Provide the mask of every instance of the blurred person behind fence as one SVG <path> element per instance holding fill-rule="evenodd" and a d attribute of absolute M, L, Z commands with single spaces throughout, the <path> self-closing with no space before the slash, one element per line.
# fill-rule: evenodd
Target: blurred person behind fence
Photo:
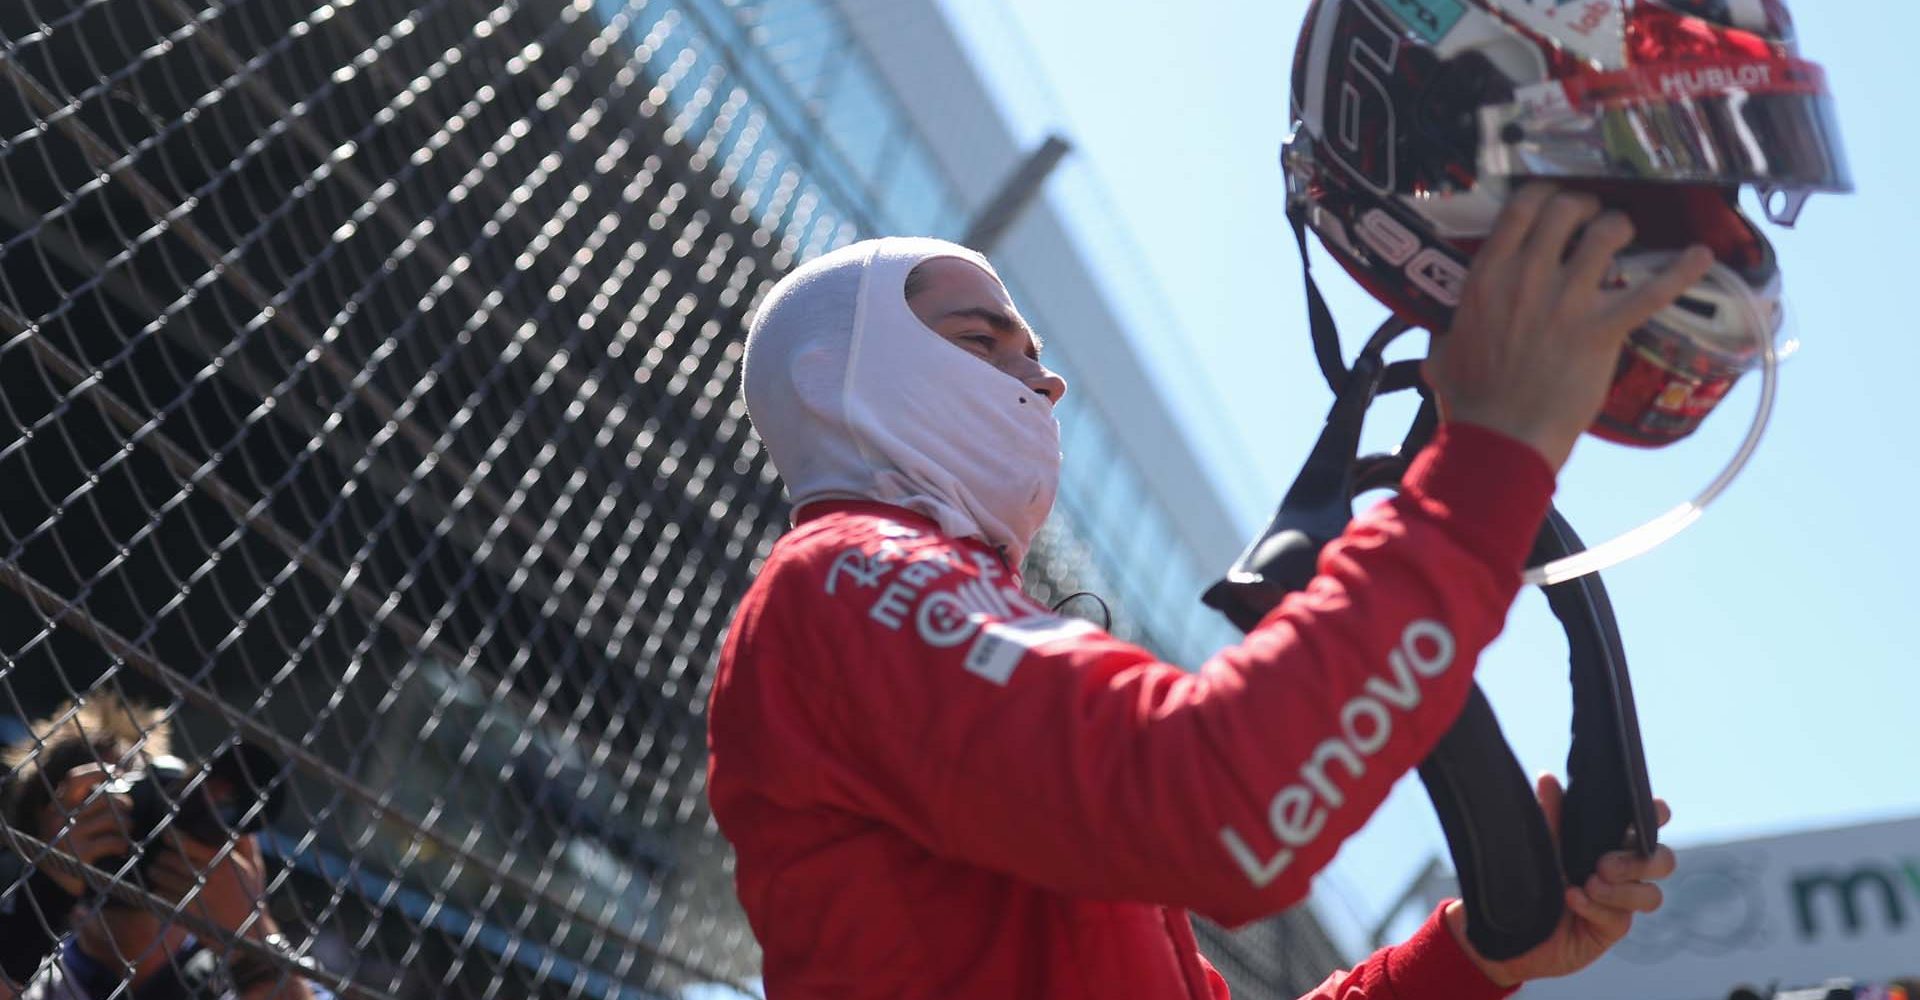
<path fill-rule="evenodd" d="M 770 1000 L 886 998 L 1225 998 L 1227 985 L 1198 952 L 1189 910 L 1231 927 L 1277 913 L 1305 898 L 1311 878 L 1445 732 L 1466 699 L 1477 655 L 1501 630 L 1560 467 L 1597 412 L 1628 333 L 1698 279 L 1712 261 L 1697 248 L 1637 288 L 1602 291 L 1608 261 L 1633 238 L 1633 225 L 1588 197 L 1533 186 L 1513 199 L 1474 265 L 1459 318 L 1425 363 L 1445 423 L 1396 496 L 1360 518 L 1321 557 L 1318 577 L 1236 645 L 1190 673 L 1084 623 L 1061 619 L 1023 592 L 1018 570 L 1055 497 L 1061 458 L 1054 408 L 1066 391 L 988 260 L 957 245 L 917 238 L 864 241 L 808 263 L 780 281 L 760 307 L 747 340 L 743 377 L 748 411 L 793 501 L 794 521 L 735 612 L 711 698 L 709 794 L 716 819 L 737 850 L 737 891 L 762 947 Z M 1526 980 L 1577 972 L 1625 935 L 1634 913 L 1655 909 L 1674 858 L 1664 847 L 1652 859 L 1612 853 L 1589 883 L 1567 889 L 1568 912 L 1549 941 L 1513 961 L 1487 961 L 1467 944 L 1459 901 L 1444 904 L 1415 936 L 1326 981 L 1313 997 L 1498 997 Z M 1556 823 L 1561 788 L 1549 777 L 1538 792 Z"/>
<path fill-rule="evenodd" d="M 115 995 L 150 1000 L 230 995 L 245 1000 L 330 998 L 329 992 L 244 949 L 200 939 L 174 915 L 87 891 L 86 882 L 60 864 L 42 861 L 0 906 L 0 961 L 22 1000 L 100 1000 Z M 138 845 L 148 831 L 137 830 L 130 781 L 153 780 L 155 765 L 170 760 L 171 729 L 166 711 L 135 706 L 111 695 L 94 694 L 31 726 L 31 735 L 6 751 L 9 777 L 0 806 L 9 825 L 111 874 L 121 860 L 141 854 Z M 214 843 L 170 828 L 147 845 L 130 881 L 225 934 L 284 951 L 287 945 L 266 907 L 266 871 L 257 839 L 249 834 Z M 236 794 L 211 778 L 203 784 L 211 796 Z"/>

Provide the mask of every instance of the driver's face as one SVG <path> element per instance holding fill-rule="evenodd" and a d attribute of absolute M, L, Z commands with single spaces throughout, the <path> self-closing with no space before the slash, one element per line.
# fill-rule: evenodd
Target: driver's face
<path fill-rule="evenodd" d="M 958 258 L 936 258 L 918 266 L 920 286 L 908 303 L 918 318 L 938 335 L 1028 386 L 1032 391 L 1057 404 L 1066 393 L 1066 381 L 1039 363 L 1040 341 L 1019 314 L 1004 287 L 994 277 L 968 261 Z"/>

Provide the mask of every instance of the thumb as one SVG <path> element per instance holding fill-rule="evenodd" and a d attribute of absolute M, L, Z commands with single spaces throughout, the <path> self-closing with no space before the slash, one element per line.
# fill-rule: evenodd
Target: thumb
<path fill-rule="evenodd" d="M 1560 836 L 1562 810 L 1564 799 L 1564 788 L 1557 777 L 1549 773 L 1542 773 L 1536 779 L 1536 796 L 1552 837 L 1557 845 Z"/>

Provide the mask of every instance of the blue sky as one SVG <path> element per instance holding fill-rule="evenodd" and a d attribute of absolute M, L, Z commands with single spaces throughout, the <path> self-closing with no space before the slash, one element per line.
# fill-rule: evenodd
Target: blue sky
<path fill-rule="evenodd" d="M 1908 11 L 1893 0 L 1803 3 L 1796 5 L 1805 52 L 1829 67 L 1859 193 L 1814 199 L 1796 230 L 1770 230 L 1784 263 L 1799 354 L 1787 364 L 1772 431 L 1747 473 L 1698 525 L 1661 550 L 1607 574 L 1633 670 L 1656 789 L 1675 805 L 1671 843 L 1700 843 L 1920 814 L 1914 713 L 1920 709 L 1920 583 L 1912 576 L 1920 539 L 1909 512 L 1920 478 L 1913 431 L 1920 409 L 1920 336 L 1905 308 L 1920 271 L 1913 259 L 1920 225 L 1910 178 L 1920 161 Z M 1262 521 L 1303 460 L 1330 398 L 1310 361 L 1296 254 L 1285 227 L 1276 153 L 1286 128 L 1287 71 L 1304 0 L 1107 0 L 947 0 L 1031 137 L 1055 127 L 1076 141 L 1080 155 L 1055 190 L 1115 258 L 1112 272 L 1127 294 L 1164 300 L 1172 321 L 1141 323 L 1136 338 L 1203 435 L 1248 531 Z M 1757 392 L 1744 384 L 1694 440 L 1654 454 L 1585 441 L 1561 481 L 1560 504 L 1591 542 L 1687 499 L 1712 477 L 1743 435 Z M 1542 600 L 1528 594 L 1480 672 L 1511 740 L 1528 770 L 1563 769 L 1567 719 L 1564 645 Z M 1408 780 L 1322 879 L 1320 908 L 1346 945 L 1444 844 L 1423 794 Z M 1372 328 L 1382 311 L 1330 265 L 1318 269 L 1350 341 Z"/>

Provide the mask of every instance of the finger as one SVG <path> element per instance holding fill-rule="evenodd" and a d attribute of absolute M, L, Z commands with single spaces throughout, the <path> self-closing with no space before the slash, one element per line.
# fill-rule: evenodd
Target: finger
<path fill-rule="evenodd" d="M 150 870 L 145 874 L 146 888 L 153 894 L 179 907 L 184 906 L 187 899 L 195 890 L 196 884 L 192 879 L 183 877 L 176 873 L 163 874 L 156 870 Z"/>
<path fill-rule="evenodd" d="M 1475 258 L 1476 265 L 1486 261 L 1489 266 L 1504 261 L 1519 252 L 1527 236 L 1533 229 L 1540 213 L 1557 192 L 1557 188 L 1548 183 L 1530 183 L 1523 186 L 1510 198 L 1497 219 L 1492 233 Z"/>
<path fill-rule="evenodd" d="M 67 853 L 91 865 L 112 853 L 113 840 L 102 831 L 89 831 L 75 830 L 71 835 L 55 846 Z"/>
<path fill-rule="evenodd" d="M 122 817 L 131 811 L 131 798 L 124 794 L 109 794 L 94 798 L 77 809 L 74 814 L 76 821 L 88 823 L 102 821 L 116 825 L 122 823 Z"/>
<path fill-rule="evenodd" d="M 184 863 L 172 856 L 162 856 L 149 864 L 146 869 L 146 877 L 149 884 L 154 890 L 170 898 L 179 898 L 196 885 L 198 880 L 185 868 Z"/>
<path fill-rule="evenodd" d="M 1590 195 L 1564 192 L 1553 197 L 1541 211 L 1533 229 L 1520 251 L 1526 280 L 1531 284 L 1557 271 L 1567 257 L 1568 248 L 1575 233 L 1600 215 L 1602 206 L 1598 199 Z"/>
<path fill-rule="evenodd" d="M 176 878 L 182 871 L 179 862 L 173 855 L 161 854 L 154 857 L 146 863 L 144 867 L 149 881 L 158 881 Z"/>
<path fill-rule="evenodd" d="M 1597 294 L 1613 265 L 1618 254 L 1630 245 L 1636 232 L 1632 222 L 1622 213 L 1610 211 L 1601 214 L 1587 225 L 1566 268 L 1565 281 L 1570 291 L 1583 295 Z"/>
<path fill-rule="evenodd" d="M 96 787 L 107 780 L 107 772 L 103 765 L 95 762 L 78 766 L 68 772 L 59 784 L 56 797 L 60 804 L 70 811 L 80 806 Z"/>
<path fill-rule="evenodd" d="M 57 805 L 49 805 L 40 811 L 38 828 L 31 831 L 42 840 L 56 845 L 67 837 L 80 820 L 77 814 L 63 810 Z"/>
<path fill-rule="evenodd" d="M 192 840 L 182 835 L 177 826 L 167 828 L 161 839 L 161 849 L 167 853 L 179 856 L 186 859 L 192 859 L 194 848 Z"/>
<path fill-rule="evenodd" d="M 87 863 L 99 866 L 102 861 L 118 858 L 122 858 L 133 853 L 132 845 L 122 836 L 115 832 L 110 831 L 100 834 L 74 839 L 69 852 Z"/>
<path fill-rule="evenodd" d="M 1569 910 L 1591 927 L 1594 934 L 1609 945 L 1625 937 L 1631 927 L 1632 912 L 1603 905 L 1595 901 L 1585 890 L 1578 888 L 1569 888 L 1566 894 L 1566 903 Z"/>
<path fill-rule="evenodd" d="M 157 887 L 163 887 L 169 896 L 176 899 L 182 898 L 197 889 L 202 882 L 191 871 L 179 866 L 170 866 L 163 868 L 153 868 L 149 881 Z"/>
<path fill-rule="evenodd" d="M 185 874 L 191 876 L 195 874 L 196 870 L 189 860 L 173 850 L 163 850 L 154 854 L 149 864 L 150 868 Z"/>
<path fill-rule="evenodd" d="M 82 817 L 72 828 L 70 834 L 76 840 L 89 840 L 107 838 L 125 841 L 129 840 L 117 817 L 109 813 Z"/>
<path fill-rule="evenodd" d="M 1550 773 L 1543 772 L 1536 777 L 1536 796 L 1554 842 L 1558 842 L 1560 833 L 1564 799 L 1564 789 L 1557 777 Z"/>
<path fill-rule="evenodd" d="M 1635 913 L 1650 913 L 1656 911 L 1662 904 L 1665 895 L 1659 886 L 1648 882 L 1611 882 L 1596 876 L 1589 880 L 1585 888 L 1590 899 L 1603 906 Z"/>
<path fill-rule="evenodd" d="M 1574 233 L 1598 215 L 1601 209 L 1599 201 L 1588 195 L 1562 192 L 1551 199 L 1541 211 L 1531 232 L 1510 268 L 1515 275 L 1510 297 L 1511 316 L 1522 321 L 1522 329 L 1541 335 L 1553 335 L 1561 324 L 1554 322 L 1561 307 L 1559 301 L 1566 293 L 1562 271 Z"/>
<path fill-rule="evenodd" d="M 222 849 L 223 845 L 210 845 L 190 836 L 183 835 L 180 839 L 179 852 L 197 868 L 204 870 L 212 866 Z"/>
<path fill-rule="evenodd" d="M 1604 332 L 1621 339 L 1670 305 L 1684 292 L 1702 279 L 1715 263 L 1710 250 L 1696 246 L 1688 250 L 1675 260 L 1663 271 L 1638 287 L 1619 294 L 1615 305 L 1607 313 L 1602 328 Z"/>
<path fill-rule="evenodd" d="M 1672 811 L 1664 799 L 1654 799 L 1657 824 L 1657 828 L 1664 828 L 1672 820 Z M 1637 825 L 1630 825 L 1622 843 L 1631 848 L 1637 844 L 1639 837 Z"/>
<path fill-rule="evenodd" d="M 1641 857 L 1630 851 L 1618 851 L 1604 855 L 1597 866 L 1597 875 L 1609 881 L 1618 882 L 1659 880 L 1669 878 L 1677 868 L 1677 859 L 1671 848 L 1660 846 L 1651 856 Z"/>

